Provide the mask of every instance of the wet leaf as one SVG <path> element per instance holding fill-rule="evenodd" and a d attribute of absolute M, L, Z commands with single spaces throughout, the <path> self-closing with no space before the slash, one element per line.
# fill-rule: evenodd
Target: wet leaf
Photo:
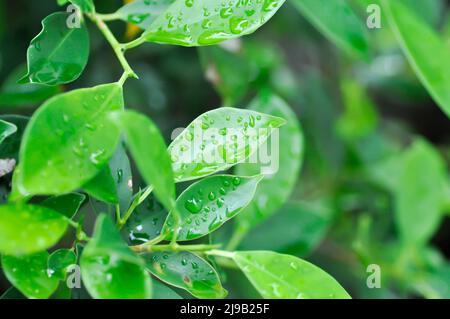
<path fill-rule="evenodd" d="M 66 269 L 70 266 L 76 264 L 77 257 L 73 251 L 68 249 L 59 249 L 54 252 L 49 256 L 48 261 L 48 273 L 61 279 L 64 279 L 66 276 Z"/>
<path fill-rule="evenodd" d="M 142 29 L 147 29 L 161 14 L 165 12 L 168 8 L 175 0 L 135 0 L 119 9 L 116 13 L 120 19 L 126 22 L 134 24 L 138 26 Z"/>
<path fill-rule="evenodd" d="M 151 299 L 167 299 L 171 300 L 178 299 L 184 299 L 180 296 L 174 291 L 165 285 L 160 282 L 156 280 L 154 281 L 153 282 L 153 298 Z"/>

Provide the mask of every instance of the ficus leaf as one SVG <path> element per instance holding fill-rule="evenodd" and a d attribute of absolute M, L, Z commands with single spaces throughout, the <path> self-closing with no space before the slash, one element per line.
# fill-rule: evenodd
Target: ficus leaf
<path fill-rule="evenodd" d="M 226 2 L 219 0 L 176 0 L 147 28 L 143 35 L 147 41 L 186 46 L 200 46 L 217 44 L 223 41 L 249 34 L 256 30 L 269 20 L 284 3 L 286 0 L 240 1 L 242 0 L 233 0 Z"/>
<path fill-rule="evenodd" d="M 43 201 L 39 203 L 39 205 L 53 210 L 65 216 L 70 219 L 72 219 L 78 211 L 84 201 L 86 197 L 85 195 L 77 193 L 64 194 L 66 195 L 54 196 L 50 197 Z"/>
<path fill-rule="evenodd" d="M 170 159 L 165 142 L 157 126 L 148 118 L 138 113 L 130 111 L 124 112 L 116 112 L 110 115 L 110 119 L 124 132 L 126 145 L 127 145 L 146 183 L 153 186 L 155 194 L 169 211 L 175 206 L 175 186 Z"/>
<path fill-rule="evenodd" d="M 48 258 L 48 273 L 61 279 L 64 279 L 66 275 L 66 269 L 70 266 L 77 263 L 77 257 L 73 251 L 68 249 L 58 249 L 51 254 Z"/>
<path fill-rule="evenodd" d="M 448 57 L 450 54 L 450 50 L 443 40 L 439 36 L 422 18 L 413 12 L 405 5 L 400 1 L 383 1 L 383 6 L 391 24 L 394 32 L 405 54 L 421 82 L 445 114 L 450 118 L 450 64 Z"/>
<path fill-rule="evenodd" d="M 276 253 L 268 251 L 241 251 L 239 252 L 230 253 L 230 256 L 236 263 L 253 285 L 264 298 L 271 299 L 347 299 L 351 297 L 334 278 L 318 267 L 308 262 L 293 256 Z"/>
<path fill-rule="evenodd" d="M 367 59 L 369 55 L 369 48 L 367 30 L 363 22 L 355 13 L 347 0 L 293 0 L 292 4 L 321 32 L 331 41 L 350 55 Z"/>
<path fill-rule="evenodd" d="M 96 175 L 113 154 L 119 140 L 119 130 L 106 118 L 109 112 L 123 109 L 122 87 L 118 84 L 114 83 L 99 86 L 92 88 L 76 90 L 56 96 L 48 101 L 34 114 L 29 123 L 24 134 L 20 152 L 21 166 L 21 171 L 16 180 L 21 193 L 38 194 L 57 194 L 70 192 L 80 187 Z M 45 140 L 45 148 L 40 144 Z"/>
<path fill-rule="evenodd" d="M 153 287 L 153 298 L 151 299 L 167 299 L 171 300 L 176 299 L 182 299 L 182 297 L 180 296 L 174 291 L 168 287 L 164 284 L 156 280 L 152 281 Z"/>
<path fill-rule="evenodd" d="M 89 55 L 89 36 L 84 22 L 81 23 L 80 27 L 74 26 L 70 28 L 67 22 L 71 13 L 61 12 L 51 14 L 42 21 L 43 29 L 31 42 L 27 52 L 28 62 L 28 73 L 19 81 L 22 83 L 39 83 L 49 85 L 53 85 L 69 83 L 77 79 L 83 71 L 87 63 Z"/>
<path fill-rule="evenodd" d="M 3 255 L 1 260 L 4 273 L 10 282 L 23 294 L 28 298 L 41 299 L 48 299 L 58 287 L 58 278 L 49 275 L 47 267 L 48 252 L 41 252 L 36 254 L 19 257 L 16 257 Z"/>
<path fill-rule="evenodd" d="M 254 196 L 258 184 L 264 176 L 260 175 L 253 177 L 245 177 L 226 175 L 215 175 L 204 179 L 193 184 L 184 191 L 177 199 L 177 211 L 180 218 L 177 241 L 186 241 L 196 239 L 204 236 L 216 230 L 239 213 L 250 203 Z M 174 231 L 175 222 L 172 214 L 169 214 L 162 231 L 166 235 L 166 239 L 171 239 L 173 235 Z"/>
<path fill-rule="evenodd" d="M 91 196 L 105 202 L 113 204 L 118 204 L 119 200 L 115 181 L 111 173 L 110 167 L 107 164 L 95 177 L 83 185 L 83 189 Z"/>
<path fill-rule="evenodd" d="M 169 147 L 175 179 L 179 182 L 201 178 L 217 172 L 226 170 L 248 158 L 255 153 L 259 146 L 265 142 L 273 131 L 286 123 L 285 119 L 253 111 L 224 107 L 204 113 L 196 119 L 173 141 Z"/>
<path fill-rule="evenodd" d="M 105 215 L 100 215 L 97 219 L 93 237 L 83 251 L 80 262 L 82 279 L 85 286 L 92 297 L 98 299 L 146 299 L 151 297 L 152 290 L 150 276 L 145 272 L 143 260 L 133 253 L 122 239 L 117 229 L 110 219 Z"/>
<path fill-rule="evenodd" d="M 124 21 L 134 24 L 138 26 L 142 29 L 147 29 L 161 14 L 165 12 L 168 8 L 176 0 L 135 0 L 119 9 L 116 13 L 117 16 Z"/>
<path fill-rule="evenodd" d="M 16 132 L 17 131 L 17 127 L 13 124 L 0 119 L 0 144 L 2 144 L 5 139 Z M 2 155 L 3 154 L 0 154 L 0 158 Z"/>
<path fill-rule="evenodd" d="M 42 251 L 54 245 L 64 234 L 68 225 L 68 219 L 64 216 L 48 208 L 35 205 L 21 204 L 9 204 L 0 206 L 0 253 L 4 254 L 13 255 L 31 254 L 37 252 Z"/>
<path fill-rule="evenodd" d="M 291 194 L 297 181 L 303 159 L 304 143 L 302 130 L 296 115 L 286 103 L 279 97 L 270 93 L 263 93 L 251 103 L 250 109 L 272 115 L 281 117 L 287 119 L 287 124 L 279 129 L 276 137 L 271 139 L 272 143 L 261 146 L 261 148 L 272 149 L 271 154 L 272 154 L 270 163 L 245 164 L 241 164 L 236 167 L 236 175 L 249 176 L 264 172 L 265 176 L 258 188 L 255 195 L 254 200 L 238 217 L 237 222 L 237 227 L 241 227 L 247 229 L 255 226 L 265 220 L 282 207 Z"/>
<path fill-rule="evenodd" d="M 146 253 L 141 255 L 146 262 L 146 268 L 155 276 L 164 282 L 170 285 L 186 290 L 196 298 L 215 299 L 223 298 L 227 295 L 227 291 L 222 286 L 219 277 L 214 268 L 208 262 L 196 255 L 190 252 L 181 252 L 177 253 L 169 252 L 163 252 L 159 253 Z"/>

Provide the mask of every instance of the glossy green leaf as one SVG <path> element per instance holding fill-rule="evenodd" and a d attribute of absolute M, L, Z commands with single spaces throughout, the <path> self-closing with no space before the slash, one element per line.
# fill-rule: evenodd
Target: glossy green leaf
<path fill-rule="evenodd" d="M 234 217 L 240 212 L 252 201 L 258 184 L 264 176 L 259 175 L 254 177 L 243 177 L 227 175 L 213 175 L 193 184 L 181 194 L 177 200 L 177 209 L 180 219 L 177 241 L 186 241 L 196 239 L 204 236 L 214 231 L 220 227 L 226 222 Z M 166 239 L 171 239 L 174 232 L 175 225 L 173 215 L 169 214 L 162 231 L 166 235 Z"/>
<path fill-rule="evenodd" d="M 421 82 L 445 114 L 450 117 L 450 62 L 447 57 L 450 55 L 450 50 L 446 45 L 443 39 L 425 22 L 400 1 L 383 1 L 383 6 L 391 24 L 394 32 L 405 54 Z"/>
<path fill-rule="evenodd" d="M 119 201 L 117 192 L 116 183 L 113 177 L 109 166 L 105 166 L 94 178 L 87 183 L 83 185 L 83 189 L 91 196 L 105 202 L 114 204 L 118 204 Z"/>
<path fill-rule="evenodd" d="M 297 181 L 303 159 L 304 146 L 303 133 L 296 115 L 286 103 L 280 97 L 270 94 L 263 94 L 251 103 L 250 109 L 281 117 L 287 119 L 287 124 L 278 130 L 278 134 L 270 141 L 273 143 L 261 146 L 262 149 L 271 149 L 271 153 L 270 163 L 250 164 L 242 164 L 238 165 L 235 172 L 239 175 L 247 176 L 264 173 L 265 177 L 259 186 L 255 195 L 255 199 L 240 215 L 237 220 L 238 226 L 247 229 L 253 227 L 266 219 L 282 207 L 291 194 Z M 278 158 L 274 155 L 277 154 Z"/>
<path fill-rule="evenodd" d="M 337 46 L 345 52 L 353 56 L 360 57 L 367 59 L 369 55 L 369 49 L 367 29 L 363 22 L 355 13 L 347 0 L 293 0 L 293 4 L 305 17 L 311 23 L 331 41 Z"/>
<path fill-rule="evenodd" d="M 402 165 L 395 194 L 396 198 L 396 222 L 405 244 L 424 243 L 433 235 L 438 228 L 443 215 L 441 212 L 445 193 L 445 186 L 447 182 L 447 177 L 445 163 L 436 150 L 429 144 L 422 140 L 417 140 L 406 153 Z M 422 174 L 418 172 L 426 172 L 426 174 Z"/>
<path fill-rule="evenodd" d="M 78 211 L 85 199 L 85 195 L 77 193 L 71 193 L 67 194 L 58 196 L 53 196 L 39 203 L 39 205 L 53 210 L 65 216 L 70 219 L 72 219 Z"/>
<path fill-rule="evenodd" d="M 268 21 L 285 2 L 285 0 L 275 0 L 253 1 L 242 2 L 241 0 L 233 0 L 226 2 L 218 0 L 177 0 L 165 11 L 148 27 L 143 35 L 147 41 L 186 46 L 195 46 L 212 45 L 227 40 L 235 38 L 252 33 Z"/>
<path fill-rule="evenodd" d="M 244 251 L 231 253 L 230 255 L 252 284 L 264 298 L 269 299 L 347 299 L 351 297 L 334 278 L 318 267 L 308 262 L 293 256 L 280 254 L 268 251 Z"/>
<path fill-rule="evenodd" d="M 24 134 L 20 152 L 21 166 L 21 171 L 17 179 L 18 187 L 22 193 L 37 194 L 57 194 L 70 192 L 82 186 L 98 173 L 114 152 L 119 141 L 120 131 L 106 118 L 109 112 L 122 109 L 123 105 L 122 87 L 117 83 L 98 86 L 93 88 L 75 90 L 55 97 L 46 102 L 33 116 Z M 42 141 L 45 141 L 45 147 L 42 147 Z"/>
<path fill-rule="evenodd" d="M 0 205 L 0 253 L 15 255 L 30 254 L 44 250 L 54 245 L 64 234 L 68 225 L 68 221 L 66 217 L 50 209 L 34 205 L 18 204 Z"/>
<path fill-rule="evenodd" d="M 100 215 L 97 220 L 93 237 L 83 251 L 80 263 L 83 282 L 92 297 L 98 299 L 146 299 L 151 297 L 152 290 L 150 276 L 145 272 L 143 260 L 130 250 L 126 244 L 122 239 L 117 229 L 110 219 L 105 215 Z"/>
<path fill-rule="evenodd" d="M 116 112 L 111 114 L 110 118 L 124 133 L 126 143 L 146 183 L 153 186 L 155 192 L 158 198 L 169 211 L 175 206 L 175 186 L 170 159 L 165 142 L 156 125 L 148 118 L 138 113 L 131 111 L 125 112 Z"/>
<path fill-rule="evenodd" d="M 125 147 L 122 141 L 118 146 L 115 153 L 114 153 L 109 162 L 109 167 L 114 180 L 116 184 L 117 194 L 120 207 L 122 211 L 127 210 L 131 202 L 133 194 L 133 186 L 132 173 L 131 168 L 130 161 L 126 152 Z"/>
<path fill-rule="evenodd" d="M 152 282 L 153 286 L 153 298 L 151 299 L 167 299 L 171 300 L 178 299 L 182 299 L 182 297 L 180 296 L 174 291 L 165 285 L 160 282 L 156 280 Z"/>
<path fill-rule="evenodd" d="M 5 139 L 16 132 L 17 131 L 17 127 L 13 124 L 0 119 L 0 144 L 2 144 Z"/>
<path fill-rule="evenodd" d="M 54 252 L 49 256 L 48 261 L 48 273 L 61 279 L 64 279 L 66 276 L 66 269 L 70 266 L 76 264 L 77 257 L 73 251 L 68 249 L 59 249 Z"/>
<path fill-rule="evenodd" d="M 163 13 L 168 9 L 168 7 L 176 0 L 136 0 L 131 2 L 119 9 L 116 13 L 117 16 L 124 21 L 134 24 L 138 26 L 142 29 L 146 29 L 150 27 L 153 22 Z"/>
<path fill-rule="evenodd" d="M 23 134 L 23 133 L 28 122 L 28 118 L 23 116 L 17 115 L 1 115 L 0 118 L 2 120 L 14 124 L 18 130 L 15 133 L 7 137 L 0 145 L 0 158 L 4 159 L 7 158 L 18 160 L 18 154 Z"/>
<path fill-rule="evenodd" d="M 178 182 L 191 180 L 207 176 L 217 172 L 226 170 L 250 157 L 267 139 L 273 131 L 286 123 L 284 119 L 248 110 L 225 107 L 207 112 L 197 118 L 173 141 L 169 147 L 174 175 Z"/>
<path fill-rule="evenodd" d="M 170 252 L 163 252 L 159 253 L 152 253 L 140 254 L 146 260 L 146 268 L 155 276 L 164 282 L 168 284 L 185 290 L 197 298 L 213 299 L 223 298 L 227 295 L 227 291 L 222 286 L 219 278 L 214 268 L 206 261 L 193 253 L 187 252 L 172 253 Z"/>
<path fill-rule="evenodd" d="M 41 252 L 36 254 L 20 257 L 15 257 L 3 255 L 2 258 L 2 262 L 3 270 L 8 280 L 23 294 L 28 298 L 41 299 L 48 299 L 57 288 L 58 284 L 58 278 L 49 276 L 47 265 L 48 252 Z"/>
<path fill-rule="evenodd" d="M 75 5 L 76 5 L 84 12 L 94 12 L 95 10 L 93 0 L 68 0 Z"/>
<path fill-rule="evenodd" d="M 69 83 L 77 79 L 83 71 L 88 61 L 89 53 L 89 35 L 85 24 L 82 22 L 80 27 L 69 27 L 68 21 L 70 18 L 70 13 L 62 12 L 52 14 L 42 21 L 43 29 L 31 42 L 27 52 L 28 66 L 28 74 L 21 79 L 20 83 L 37 83 L 49 85 L 53 85 Z"/>

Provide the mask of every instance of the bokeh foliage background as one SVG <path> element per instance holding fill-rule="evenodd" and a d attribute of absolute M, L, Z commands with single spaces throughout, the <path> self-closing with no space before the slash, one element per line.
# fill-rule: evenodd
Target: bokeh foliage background
<path fill-rule="evenodd" d="M 310 260 L 333 275 L 354 297 L 383 298 L 406 298 L 411 297 L 450 298 L 450 190 L 448 172 L 450 160 L 450 121 L 436 105 L 418 80 L 404 56 L 384 17 L 381 30 L 369 30 L 371 55 L 366 61 L 348 55 L 337 48 L 297 11 L 291 0 L 287 2 L 273 19 L 254 34 L 225 48 L 217 46 L 198 49 L 149 44 L 129 53 L 129 60 L 140 77 L 140 81 L 127 81 L 125 91 L 126 107 L 139 110 L 153 118 L 169 141 L 173 130 L 184 126 L 201 113 L 223 105 L 245 107 L 258 92 L 269 88 L 285 99 L 297 114 L 305 133 L 305 157 L 302 171 L 289 202 L 267 221 L 252 230 L 238 247 L 244 249 L 266 249 L 300 256 Z M 114 81 L 120 77 L 121 70 L 112 51 L 95 28 L 90 28 L 91 56 L 86 70 L 80 79 L 69 86 L 56 88 L 26 86 L 19 87 L 14 82 L 24 73 L 28 43 L 40 31 L 40 21 L 50 13 L 59 10 L 55 1 L 0 0 L 0 113 L 30 115 L 42 101 L 58 92 Z M 441 33 L 450 48 L 450 5 L 444 0 L 410 0 L 410 7 Z M 232 297 L 246 297 L 257 296 L 237 271 L 223 274 Z M 366 286 L 367 268 L 370 264 L 380 265 L 382 272 L 382 288 L 370 289 Z M 122 0 L 96 1 L 98 12 L 112 12 L 122 5 Z M 124 28 L 124 23 L 112 23 L 113 30 L 124 41 L 133 36 L 133 30 Z M 366 19 L 365 6 L 371 1 L 355 0 L 351 3 L 362 19 Z M 0 178 L 2 193 L 9 187 L 10 177 Z M 229 236 L 231 224 L 217 235 Z M 0 293 L 7 287 L 6 280 L 0 279 Z M 424 235 L 419 226 L 430 224 Z"/>

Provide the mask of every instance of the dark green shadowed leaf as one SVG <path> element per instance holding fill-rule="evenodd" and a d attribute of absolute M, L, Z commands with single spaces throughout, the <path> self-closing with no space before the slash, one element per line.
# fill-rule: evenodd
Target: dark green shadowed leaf
<path fill-rule="evenodd" d="M 44 250 L 54 245 L 64 234 L 68 225 L 68 219 L 64 216 L 50 209 L 34 205 L 19 204 L 0 205 L 0 253 L 4 254 L 15 255 L 30 254 Z"/>
<path fill-rule="evenodd" d="M 213 232 L 244 209 L 253 199 L 258 184 L 264 176 L 260 175 L 253 177 L 245 177 L 226 175 L 216 175 L 204 179 L 193 184 L 181 194 L 177 200 L 177 209 L 180 219 L 177 241 L 186 241 L 199 238 Z M 166 239 L 171 239 L 174 232 L 174 220 L 172 215 L 169 215 L 162 231 L 166 235 Z"/>
<path fill-rule="evenodd" d="M 117 193 L 120 207 L 122 211 L 125 211 L 129 206 L 131 202 L 133 194 L 133 186 L 132 173 L 131 168 L 130 161 L 126 152 L 125 147 L 122 141 L 118 146 L 115 153 L 114 153 L 109 162 L 109 166 L 111 171 L 112 176 L 116 184 Z"/>
<path fill-rule="evenodd" d="M 153 298 L 151 299 L 168 299 L 172 300 L 177 299 L 184 299 L 175 292 L 164 284 L 156 280 L 152 281 L 153 287 Z"/>
<path fill-rule="evenodd" d="M 169 211 L 175 206 L 175 186 L 170 159 L 165 142 L 156 125 L 148 118 L 138 113 L 131 111 L 125 112 L 116 112 L 111 114 L 110 118 L 124 133 L 126 143 L 144 179 L 148 185 L 152 185 L 158 198 Z"/>
<path fill-rule="evenodd" d="M 72 3 L 78 6 L 84 12 L 94 12 L 95 10 L 93 0 L 68 0 Z"/>
<path fill-rule="evenodd" d="M 119 141 L 120 132 L 106 117 L 109 112 L 123 109 L 122 87 L 116 83 L 98 86 L 93 88 L 75 90 L 55 97 L 46 102 L 32 117 L 24 134 L 20 152 L 21 166 L 21 171 L 16 180 L 21 193 L 38 194 L 57 194 L 70 192 L 80 187 L 96 175 L 103 167 L 114 152 Z M 42 141 L 45 141 L 45 147 L 42 147 Z"/>
<path fill-rule="evenodd" d="M 413 12 L 408 6 L 404 5 L 403 0 L 395 1 L 383 1 L 383 8 L 391 23 L 394 32 L 405 54 L 421 82 L 445 114 L 450 118 L 450 62 L 448 58 L 450 54 L 450 49 L 445 43 L 443 39 L 419 16 Z"/>
<path fill-rule="evenodd" d="M 11 287 L 3 293 L 0 297 L 0 299 L 11 299 L 15 300 L 22 299 L 26 299 L 26 298 L 18 289 L 14 287 Z"/>
<path fill-rule="evenodd" d="M 0 119 L 0 144 L 2 144 L 5 139 L 16 132 L 17 131 L 17 127 L 13 124 Z M 1 154 L 0 154 L 1 157 L 3 155 Z"/>
<path fill-rule="evenodd" d="M 146 29 L 163 13 L 167 10 L 167 8 L 176 0 L 136 0 L 119 9 L 116 13 L 118 17 L 124 21 L 134 24 L 138 26 L 142 29 Z"/>
<path fill-rule="evenodd" d="M 119 201 L 117 192 L 116 183 L 113 177 L 109 166 L 105 166 L 94 178 L 87 183 L 83 185 L 83 189 L 91 196 L 99 200 L 109 203 L 114 204 L 118 204 Z"/>
<path fill-rule="evenodd" d="M 66 269 L 70 266 L 77 263 L 77 257 L 73 251 L 68 249 L 59 249 L 54 252 L 49 256 L 48 261 L 48 273 L 61 279 L 64 279 L 66 276 Z"/>
<path fill-rule="evenodd" d="M 196 179 L 210 175 L 217 172 L 226 170 L 250 157 L 267 139 L 274 129 L 281 127 L 286 123 L 285 119 L 252 111 L 225 107 L 207 112 L 195 119 L 168 147 L 172 158 L 174 175 L 178 182 Z"/>
<path fill-rule="evenodd" d="M 235 38 L 252 33 L 269 20 L 284 3 L 285 0 L 242 1 L 240 0 L 233 0 L 226 2 L 219 0 L 177 0 L 145 30 L 144 36 L 148 41 L 162 43 L 186 46 L 195 46 L 212 45 L 230 39 Z"/>
<path fill-rule="evenodd" d="M 76 193 L 67 194 L 58 196 L 53 196 L 39 203 L 39 205 L 53 210 L 65 216 L 70 219 L 72 219 L 78 211 L 81 205 L 84 201 L 86 197 L 82 194 Z"/>
<path fill-rule="evenodd" d="M 244 273 L 263 298 L 270 299 L 349 299 L 349 295 L 336 280 L 324 271 L 316 266 L 308 262 L 293 256 L 280 254 L 268 251 L 243 251 L 229 254 Z"/>
<path fill-rule="evenodd" d="M 40 34 L 31 41 L 27 54 L 28 62 L 28 74 L 19 81 L 22 83 L 37 83 L 49 85 L 53 85 L 69 83 L 77 79 L 83 71 L 87 63 L 89 55 L 89 37 L 87 29 L 83 21 L 80 27 L 74 26 L 70 27 L 68 23 L 71 13 L 59 12 L 52 14 L 42 21 L 43 29 Z"/>
<path fill-rule="evenodd" d="M 293 0 L 292 4 L 321 32 L 331 41 L 346 52 L 353 56 L 360 57 L 367 59 L 369 55 L 369 50 L 367 30 L 363 22 L 355 13 L 347 0 Z"/>
<path fill-rule="evenodd" d="M 93 237 L 83 251 L 80 263 L 83 282 L 92 297 L 98 299 L 147 299 L 151 297 L 152 290 L 150 276 L 145 272 L 143 260 L 133 253 L 122 239 L 117 229 L 110 219 L 105 215 L 100 215 L 97 220 Z"/>
<path fill-rule="evenodd" d="M 291 194 L 298 179 L 301 166 L 303 159 L 304 147 L 303 132 L 295 114 L 287 104 L 282 99 L 275 95 L 270 94 L 263 94 L 251 103 L 250 109 L 281 117 L 287 119 L 287 124 L 272 135 L 270 142 L 260 146 L 266 154 L 273 154 L 270 158 L 270 162 L 266 163 L 268 159 L 258 158 L 259 164 L 242 164 L 238 165 L 235 172 L 239 175 L 247 176 L 262 173 L 267 174 L 259 186 L 255 195 L 255 199 L 240 215 L 237 220 L 238 226 L 247 229 L 253 227 L 266 219 L 282 207 Z"/>
<path fill-rule="evenodd" d="M 222 286 L 217 273 L 211 265 L 203 259 L 193 253 L 187 252 L 172 253 L 170 252 L 162 252 L 160 253 L 152 253 L 140 254 L 146 260 L 146 268 L 155 276 L 166 283 L 185 290 L 197 298 L 214 299 L 224 298 L 228 293 Z"/>
<path fill-rule="evenodd" d="M 42 252 L 36 254 L 20 257 L 2 256 L 2 266 L 5 274 L 9 281 L 23 294 L 28 298 L 43 299 L 48 299 L 57 288 L 58 284 L 58 278 L 49 276 L 47 266 L 48 252 Z"/>
<path fill-rule="evenodd" d="M 28 118 L 23 116 L 17 115 L 1 115 L 0 119 L 13 124 L 17 127 L 17 131 L 13 134 L 7 137 L 0 145 L 0 158 L 4 159 L 7 158 L 14 158 L 17 162 L 18 158 L 18 154 L 23 133 L 28 122 Z"/>

